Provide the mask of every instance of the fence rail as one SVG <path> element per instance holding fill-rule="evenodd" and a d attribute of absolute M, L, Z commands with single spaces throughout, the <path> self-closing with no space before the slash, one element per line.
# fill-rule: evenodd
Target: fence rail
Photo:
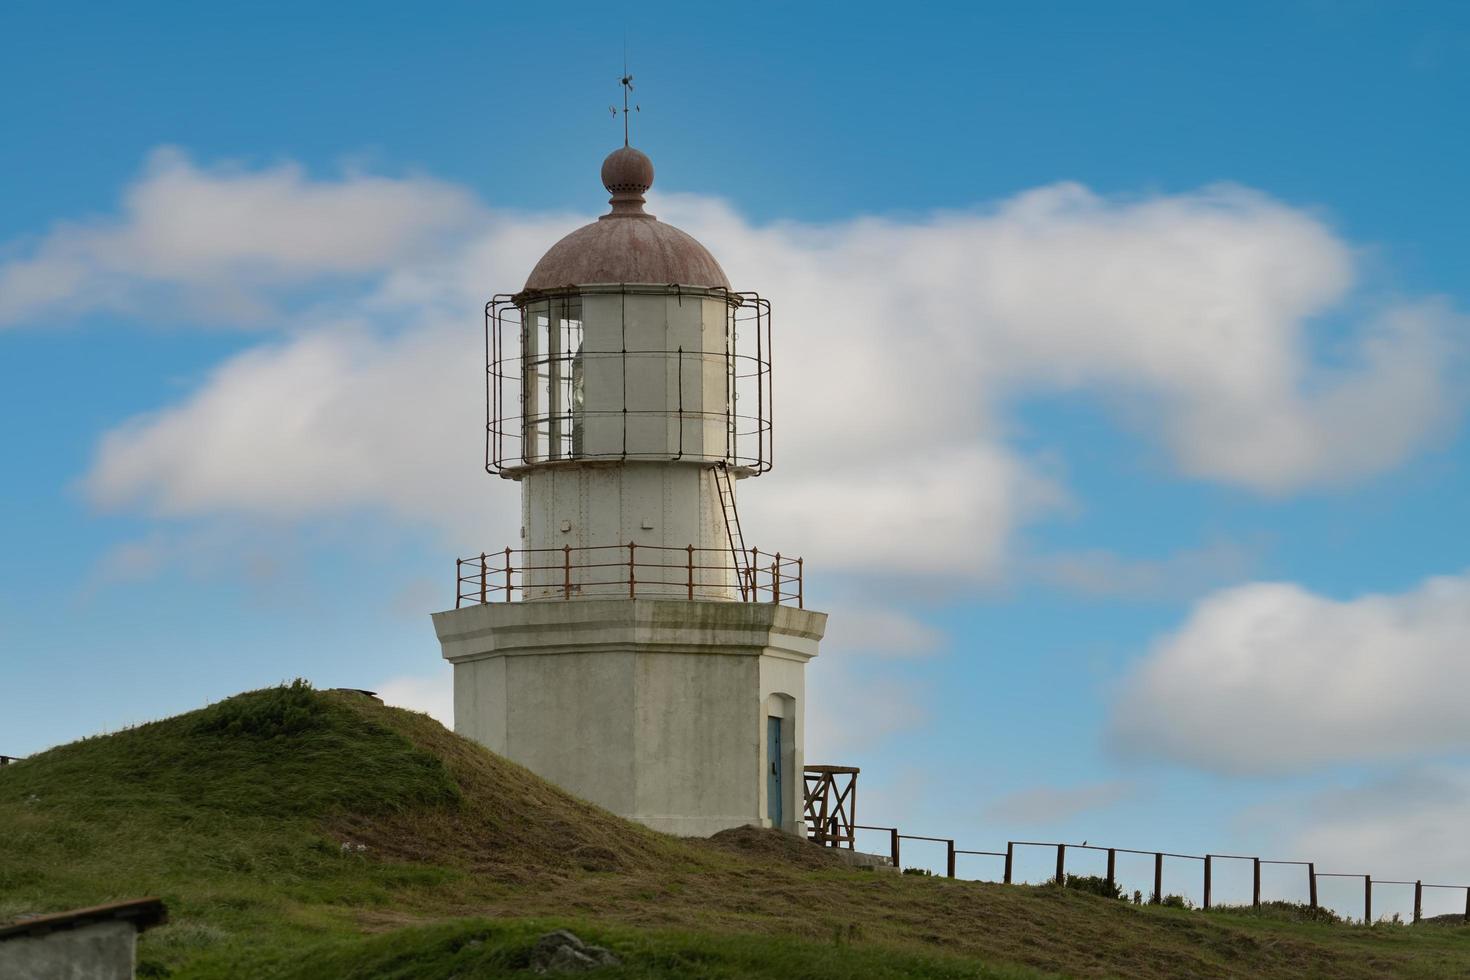
<path fill-rule="evenodd" d="M 905 834 L 898 827 L 871 825 L 854 825 L 853 830 L 878 831 L 889 835 L 889 860 L 896 869 L 902 870 L 902 841 L 909 840 L 944 843 L 946 847 L 946 871 L 949 878 L 956 878 L 956 856 L 964 854 L 1005 858 L 1001 882 L 1014 885 L 1014 866 L 1017 847 L 1055 848 L 1056 857 L 1054 881 L 1066 881 L 1066 857 L 1069 850 L 1103 851 L 1107 854 L 1106 880 L 1111 887 L 1117 887 L 1116 860 L 1118 854 L 1153 856 L 1153 881 L 1150 902 L 1156 905 L 1164 901 L 1163 878 L 1165 859 L 1197 861 L 1202 863 L 1203 909 L 1213 906 L 1213 874 L 1215 862 L 1221 860 L 1252 862 L 1252 906 L 1258 910 L 1263 901 L 1261 870 L 1263 866 L 1293 866 L 1306 868 L 1310 908 L 1319 909 L 1318 880 L 1322 878 L 1358 878 L 1364 881 L 1364 922 L 1373 923 L 1373 890 L 1375 885 L 1414 887 L 1412 922 L 1423 920 L 1423 898 L 1425 889 L 1461 890 L 1466 894 L 1463 920 L 1470 924 L 1470 885 L 1427 883 L 1421 880 L 1374 879 L 1371 875 L 1316 871 L 1315 861 L 1267 860 L 1256 856 L 1212 853 L 1200 855 L 1058 842 L 1026 841 L 1007 841 L 1005 851 L 957 849 L 955 839 Z"/>
<path fill-rule="evenodd" d="M 754 547 L 740 555 L 728 548 L 668 547 L 630 543 L 621 545 L 504 550 L 456 560 L 456 605 L 517 601 L 586 598 L 624 598 L 651 597 L 735 600 L 804 606 L 804 559 L 764 553 Z"/>

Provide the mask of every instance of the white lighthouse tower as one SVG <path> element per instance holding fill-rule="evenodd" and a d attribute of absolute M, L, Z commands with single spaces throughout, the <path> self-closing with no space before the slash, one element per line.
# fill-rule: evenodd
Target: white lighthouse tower
<path fill-rule="evenodd" d="M 644 212 L 644 196 L 655 175 L 649 157 L 627 145 L 606 157 L 601 170 L 612 210 L 551 246 L 518 293 L 496 296 L 486 307 L 487 470 L 521 484 L 521 541 L 459 562 L 457 608 L 433 615 L 444 657 L 454 664 L 455 729 L 584 798 L 661 831 L 696 836 L 751 823 L 802 833 L 804 670 L 825 630 L 826 614 L 805 610 L 802 561 L 747 545 L 736 509 L 737 486 L 770 470 L 773 455 L 770 305 L 754 293 L 733 291 L 716 259 L 694 238 Z"/>

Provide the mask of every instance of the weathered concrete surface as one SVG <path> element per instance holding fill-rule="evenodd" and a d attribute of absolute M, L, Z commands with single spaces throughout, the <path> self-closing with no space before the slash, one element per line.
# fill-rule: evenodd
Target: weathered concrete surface
<path fill-rule="evenodd" d="M 124 921 L 85 923 L 75 928 L 47 932 L 37 936 L 11 937 L 0 943 L 0 978 L 7 980 L 129 980 L 133 979 L 137 929 L 132 923 Z"/>
<path fill-rule="evenodd" d="M 577 795 L 661 831 L 702 836 L 741 825 L 771 826 L 767 793 L 767 718 L 781 718 L 782 830 L 801 834 L 805 662 L 814 657 L 827 620 L 824 613 L 758 603 L 648 599 L 482 604 L 433 615 L 444 657 L 455 664 L 455 727 L 458 732 L 523 765 Z"/>

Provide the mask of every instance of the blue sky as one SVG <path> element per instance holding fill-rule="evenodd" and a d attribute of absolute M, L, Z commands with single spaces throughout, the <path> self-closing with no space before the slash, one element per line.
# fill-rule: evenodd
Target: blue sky
<path fill-rule="evenodd" d="M 653 210 L 705 240 L 737 281 L 775 304 L 783 456 L 741 499 L 752 537 L 809 558 L 813 599 L 834 614 L 830 639 L 812 671 L 813 742 L 824 759 L 863 766 L 865 818 L 992 849 L 1010 836 L 1303 857 L 1388 877 L 1470 879 L 1470 848 L 1453 832 L 1470 814 L 1470 724 L 1456 706 L 1470 633 L 1470 449 L 1463 424 L 1470 199 L 1464 192 L 1470 15 L 1462 5 L 1344 3 L 986 6 L 744 5 L 736 12 L 647 3 L 615 22 L 605 7 L 476 5 L 221 9 L 13 3 L 0 14 L 0 415 L 9 461 L 0 530 L 0 752 L 20 754 L 300 674 L 320 684 L 380 687 L 424 708 L 443 704 L 443 675 L 427 613 L 447 604 L 450 558 L 508 541 L 516 488 L 478 473 L 478 306 L 491 293 L 513 290 L 550 242 L 603 208 L 595 170 L 621 129 L 609 116 L 626 40 L 642 108 L 633 131 L 658 168 Z M 851 542 L 885 559 L 874 577 Z"/>

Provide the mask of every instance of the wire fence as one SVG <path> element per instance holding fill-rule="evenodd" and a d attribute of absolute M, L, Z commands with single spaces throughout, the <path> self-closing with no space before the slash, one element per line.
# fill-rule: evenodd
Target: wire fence
<path fill-rule="evenodd" d="M 1464 892 L 1463 922 L 1470 923 L 1470 885 L 1427 883 L 1422 880 L 1375 879 L 1368 874 L 1317 871 L 1314 861 L 1266 860 L 1257 856 L 1213 853 L 1200 855 L 1081 844 L 1035 841 L 1007 841 L 1005 851 L 960 849 L 955 839 L 905 834 L 895 827 L 855 824 L 853 829 L 888 834 L 889 860 L 895 869 L 903 870 L 903 841 L 944 843 L 946 877 L 957 878 L 957 860 L 962 854 L 1000 859 L 1000 882 L 1015 885 L 1018 848 L 1036 848 L 1054 850 L 1054 882 L 1066 883 L 1069 852 L 1098 852 L 1106 855 L 1105 880 L 1110 890 L 1118 888 L 1118 855 L 1146 856 L 1152 859 L 1152 887 L 1148 897 L 1151 904 L 1164 904 L 1167 894 L 1164 887 L 1166 861 L 1198 863 L 1202 896 L 1201 909 L 1219 907 L 1215 899 L 1215 878 L 1220 862 L 1248 862 L 1251 872 L 1251 906 L 1258 911 L 1264 900 L 1261 869 L 1271 867 L 1301 868 L 1311 910 L 1319 909 L 1319 879 L 1356 879 L 1362 882 L 1363 922 L 1372 924 L 1375 886 L 1413 887 L 1412 922 L 1423 921 L 1425 891 L 1444 890 Z"/>

